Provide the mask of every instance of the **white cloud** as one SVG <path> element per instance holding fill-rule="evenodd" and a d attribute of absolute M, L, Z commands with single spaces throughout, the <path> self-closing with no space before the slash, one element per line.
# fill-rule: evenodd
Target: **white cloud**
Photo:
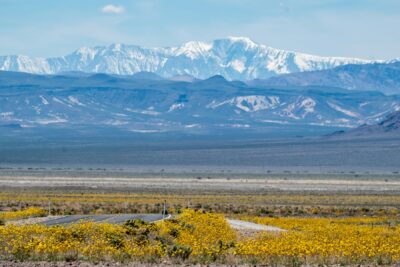
<path fill-rule="evenodd" d="M 105 13 L 114 14 L 121 14 L 125 12 L 125 8 L 122 6 L 110 4 L 103 7 L 102 6 L 101 12 Z"/>

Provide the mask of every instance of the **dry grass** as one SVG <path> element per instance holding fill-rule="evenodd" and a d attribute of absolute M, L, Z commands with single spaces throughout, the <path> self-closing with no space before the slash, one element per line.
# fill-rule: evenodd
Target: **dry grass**
<path fill-rule="evenodd" d="M 50 200 L 52 215 L 103 213 L 160 213 L 165 199 L 168 203 L 170 211 L 178 211 L 184 208 L 200 208 L 204 210 L 230 214 L 245 214 L 279 216 L 344 216 L 367 215 L 394 215 L 399 214 L 400 206 L 400 195 L 336 194 L 331 193 L 326 195 L 311 193 L 304 194 L 296 193 L 241 194 L 224 192 L 208 194 L 190 193 L 171 194 L 151 193 L 102 192 L 92 191 L 74 191 L 66 192 L 62 190 L 45 191 L 39 190 L 21 190 L 12 189 L 0 191 L 0 210 L 18 210 L 32 206 L 41 207 L 47 209 Z"/>

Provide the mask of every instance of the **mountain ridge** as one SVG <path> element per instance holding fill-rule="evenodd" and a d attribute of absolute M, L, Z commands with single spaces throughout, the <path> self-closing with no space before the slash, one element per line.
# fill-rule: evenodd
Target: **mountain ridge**
<path fill-rule="evenodd" d="M 216 134 L 238 132 L 245 134 L 254 133 L 265 135 L 285 133 L 289 135 L 318 134 L 356 127 L 365 123 L 372 124 L 378 122 L 388 114 L 400 109 L 400 96 L 388 96 L 378 92 L 366 92 L 324 87 L 308 87 L 296 89 L 288 88 L 256 88 L 239 81 L 229 81 L 217 75 L 205 80 L 190 82 L 186 82 L 163 79 L 148 80 L 140 76 L 121 76 L 105 74 L 79 75 L 38 75 L 14 72 L 0 72 L 0 126 L 6 134 L 12 134 L 11 128 L 21 134 L 38 129 L 59 129 L 72 130 L 78 127 L 84 132 L 100 129 L 111 131 L 116 130 L 143 134 L 177 132 L 199 134 Z M 149 77 L 148 73 L 144 73 L 145 78 Z"/>
<path fill-rule="evenodd" d="M 379 91 L 390 94 L 400 94 L 400 61 L 393 60 L 387 63 L 376 63 L 356 65 L 352 64 L 336 67 L 332 69 L 288 74 L 272 77 L 266 80 L 251 81 L 251 84 L 258 86 L 327 86 L 343 88 L 353 90 L 360 90 Z"/>
<path fill-rule="evenodd" d="M 380 122 L 373 124 L 363 124 L 356 128 L 352 129 L 348 131 L 341 130 L 328 135 L 328 137 L 339 138 L 345 138 L 360 137 L 364 138 L 377 137 L 383 138 L 381 137 L 398 136 L 400 133 L 400 109 L 393 112 L 386 115 Z"/>
<path fill-rule="evenodd" d="M 78 71 L 87 72 L 99 72 L 122 75 L 130 75 L 140 72 L 152 72 L 165 78 L 184 75 L 189 75 L 199 79 L 204 79 L 216 75 L 222 75 L 229 80 L 250 80 L 258 78 L 268 78 L 280 74 L 327 69 L 348 64 L 364 64 L 374 62 L 382 62 L 354 58 L 336 57 L 324 57 L 291 51 L 282 50 L 256 43 L 245 37 L 230 37 L 223 39 L 218 39 L 208 42 L 191 41 L 176 47 L 146 48 L 136 45 L 114 44 L 108 46 L 82 47 L 65 56 L 49 58 L 40 58 L 18 55 L 0 56 L 0 70 L 25 72 L 39 74 L 53 74 Z"/>

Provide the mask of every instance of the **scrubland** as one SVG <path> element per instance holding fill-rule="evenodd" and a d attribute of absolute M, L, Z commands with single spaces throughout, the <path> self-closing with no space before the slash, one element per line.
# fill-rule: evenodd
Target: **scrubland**
<path fill-rule="evenodd" d="M 156 193 L 150 192 L 134 193 L 92 190 L 36 190 L 31 189 L 25 190 L 5 189 L 0 192 L 0 210 L 6 211 L 19 210 L 33 206 L 48 209 L 50 203 L 50 211 L 52 215 L 95 214 L 140 213 L 160 213 L 165 200 L 169 210 L 174 213 L 186 208 L 194 208 L 212 212 L 228 214 L 240 214 L 268 216 L 349 216 L 364 215 L 369 216 L 398 215 L 400 207 L 400 194 L 379 194 L 375 193 L 367 194 L 360 192 L 342 194 L 333 192 L 274 192 L 245 194 L 242 192 L 228 191 L 209 192 L 176 192 Z"/>
<path fill-rule="evenodd" d="M 88 261 L 93 263 L 102 262 L 189 263 L 259 264 L 298 266 L 304 264 L 374 264 L 383 265 L 394 264 L 400 261 L 400 220 L 397 216 L 363 217 L 301 217 L 271 217 L 247 215 L 227 215 L 192 209 L 184 209 L 174 215 L 173 219 L 151 223 L 146 223 L 140 220 L 128 221 L 122 225 L 115 225 L 103 223 L 83 222 L 66 226 L 56 226 L 48 227 L 36 224 L 18 226 L 11 223 L 0 227 L 0 258 L 5 261 Z M 231 228 L 225 219 L 228 216 L 261 224 L 278 226 L 288 231 L 279 233 L 266 232 L 242 233 Z M 26 218 L 21 212 L 5 212 L 3 218 Z M 30 216 L 41 216 L 45 211 L 38 209 Z"/>
<path fill-rule="evenodd" d="M 298 266 L 308 264 L 336 264 L 347 265 L 360 264 L 391 265 L 400 262 L 400 195 L 392 192 L 379 194 L 362 192 L 271 192 L 247 194 L 233 191 L 188 192 L 184 193 L 144 191 L 131 193 L 124 191 L 89 189 L 39 189 L 4 188 L 0 193 L 0 239 L 0 259 L 4 262 L 22 261 L 71 262 L 108 263 L 183 264 L 258 264 Z M 165 200 L 172 219 L 153 223 L 147 223 L 139 220 L 129 221 L 122 225 L 88 222 L 50 227 L 38 224 L 21 225 L 10 223 L 21 219 L 51 215 L 139 213 L 160 213 Z M 280 232 L 242 231 L 231 228 L 226 218 L 238 219 L 278 227 L 288 231 Z"/>

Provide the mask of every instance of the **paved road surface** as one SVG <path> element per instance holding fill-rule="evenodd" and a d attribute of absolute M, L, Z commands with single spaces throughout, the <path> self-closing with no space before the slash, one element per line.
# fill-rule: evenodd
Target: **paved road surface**
<path fill-rule="evenodd" d="M 47 220 L 41 223 L 47 226 L 60 225 L 65 225 L 82 221 L 86 221 L 101 222 L 117 224 L 122 224 L 128 220 L 137 219 L 141 219 L 147 222 L 151 222 L 163 219 L 163 216 L 160 214 L 113 214 L 109 215 L 75 215 L 65 216 L 61 218 Z"/>

